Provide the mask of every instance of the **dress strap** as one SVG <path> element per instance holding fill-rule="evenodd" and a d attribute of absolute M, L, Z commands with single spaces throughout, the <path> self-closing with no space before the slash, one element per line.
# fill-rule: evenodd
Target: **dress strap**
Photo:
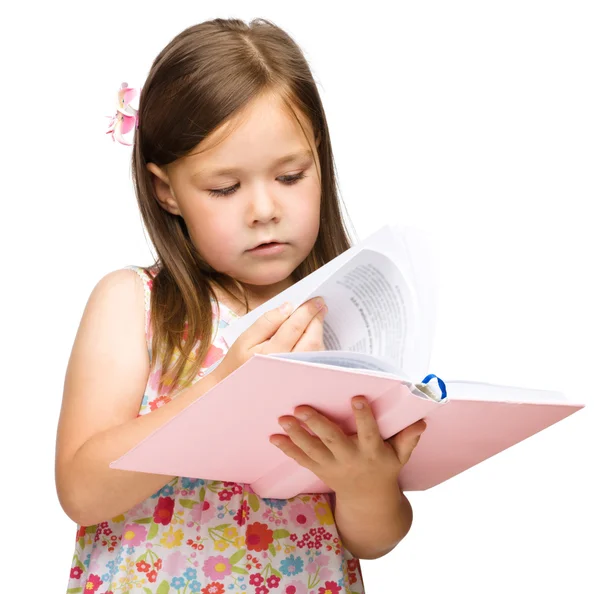
<path fill-rule="evenodd" d="M 139 275 L 142 280 L 144 289 L 145 317 L 145 331 L 146 341 L 149 357 L 151 357 L 151 353 L 152 339 L 150 323 L 151 318 L 150 313 L 150 297 L 152 286 L 153 278 L 157 272 L 153 269 L 149 269 L 134 265 L 125 266 L 126 269 L 134 270 Z"/>

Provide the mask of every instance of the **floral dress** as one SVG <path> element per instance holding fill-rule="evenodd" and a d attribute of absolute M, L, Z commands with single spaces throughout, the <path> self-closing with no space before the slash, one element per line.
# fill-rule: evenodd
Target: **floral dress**
<path fill-rule="evenodd" d="M 255 494 L 248 484 L 176 477 L 154 494 L 123 514 L 92 526 L 78 526 L 67 592 L 87 594 L 191 594 L 270 594 L 364 594 L 360 562 L 343 547 L 334 522 L 329 494 L 304 494 L 288 499 L 264 499 Z M 226 353 L 227 347 L 220 332 L 237 315 L 223 304 L 213 302 L 214 341 L 195 382 Z M 138 415 L 146 414 L 169 401 L 169 397 L 156 390 L 161 369 L 155 368 L 150 373 Z M 145 287 L 146 337 L 149 355 L 151 351 L 150 293 L 157 266 L 146 269 L 127 265 L 141 276 Z"/>

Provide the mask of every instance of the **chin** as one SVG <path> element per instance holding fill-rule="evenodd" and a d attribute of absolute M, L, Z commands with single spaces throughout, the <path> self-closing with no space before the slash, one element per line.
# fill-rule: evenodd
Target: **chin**
<path fill-rule="evenodd" d="M 241 283 L 248 285 L 264 287 L 271 286 L 287 281 L 292 274 L 296 267 L 288 265 L 276 266 L 265 267 L 265 270 L 259 271 L 258 270 L 254 273 L 247 271 L 243 271 L 246 273 L 235 276 Z"/>
<path fill-rule="evenodd" d="M 276 285 L 285 282 L 291 275 L 291 273 L 286 275 L 270 275 L 252 276 L 246 277 L 242 279 L 237 279 L 242 283 L 246 285 L 257 287 L 268 287 Z"/>

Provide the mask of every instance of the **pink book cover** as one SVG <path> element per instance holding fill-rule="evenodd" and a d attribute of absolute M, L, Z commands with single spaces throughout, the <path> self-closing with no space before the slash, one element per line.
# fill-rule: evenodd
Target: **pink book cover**
<path fill-rule="evenodd" d="M 338 424 L 349 434 L 357 432 L 350 401 L 354 395 L 365 395 L 370 402 L 382 436 L 386 439 L 423 417 L 428 426 L 399 477 L 399 484 L 404 491 L 426 490 L 447 480 L 565 418 L 585 406 L 567 401 L 561 393 L 471 382 L 446 382 L 448 397 L 441 401 L 423 397 L 415 385 L 388 374 L 330 366 L 256 354 L 237 370 L 111 464 L 111 468 L 176 476 L 250 484 L 253 490 L 263 498 L 289 498 L 301 493 L 321 493 L 332 491 L 311 472 L 299 465 L 270 443 L 269 435 L 284 433 L 277 421 L 280 416 L 292 414 L 296 406 L 310 405 Z"/>

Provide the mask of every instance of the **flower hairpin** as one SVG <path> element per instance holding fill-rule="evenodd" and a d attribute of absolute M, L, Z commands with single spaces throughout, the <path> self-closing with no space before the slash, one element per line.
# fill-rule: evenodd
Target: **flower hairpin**
<path fill-rule="evenodd" d="M 139 97 L 139 90 L 128 86 L 126 82 L 123 82 L 118 92 L 117 113 L 113 116 L 105 116 L 111 118 L 107 133 L 112 135 L 114 141 L 116 140 L 122 144 L 129 146 L 133 143 L 125 142 L 124 135 L 138 127 L 138 108 L 130 104 Z"/>

